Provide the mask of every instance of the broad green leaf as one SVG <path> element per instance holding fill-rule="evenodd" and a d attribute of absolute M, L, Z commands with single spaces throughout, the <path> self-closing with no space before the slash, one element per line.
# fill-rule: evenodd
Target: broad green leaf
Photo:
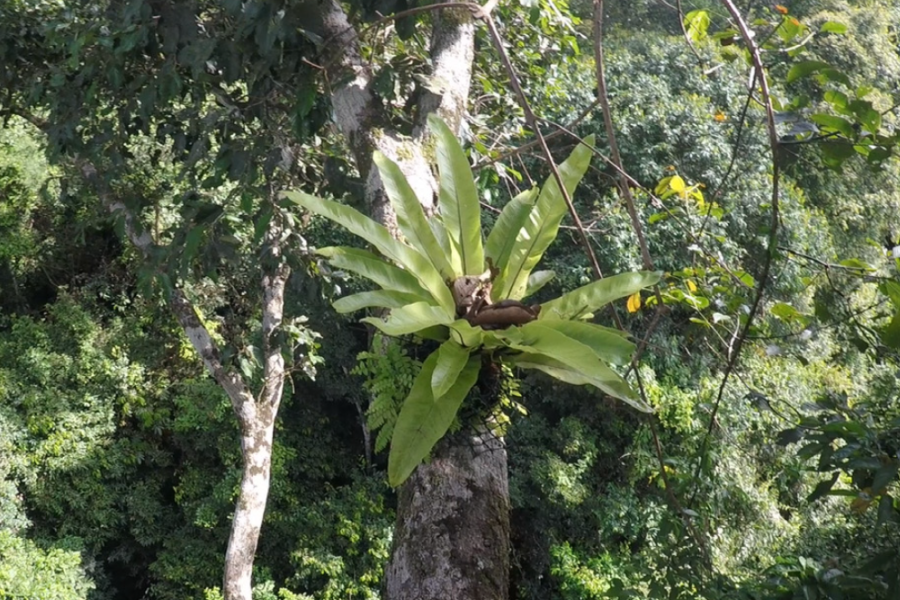
<path fill-rule="evenodd" d="M 525 292 L 523 298 L 533 295 L 548 283 L 555 277 L 555 272 L 551 270 L 544 270 L 540 271 L 535 271 L 529 275 Z"/>
<path fill-rule="evenodd" d="M 373 245 L 376 249 L 415 276 L 425 289 L 429 291 L 437 303 L 450 315 L 455 314 L 455 304 L 452 296 L 440 273 L 429 260 L 414 249 L 393 238 L 385 227 L 352 208 L 335 202 L 326 200 L 301 192 L 282 192 L 282 196 L 314 213 L 332 220 Z"/>
<path fill-rule="evenodd" d="M 461 345 L 468 348 L 476 348 L 482 344 L 485 336 L 484 330 L 480 327 L 474 327 L 469 322 L 464 319 L 458 319 L 449 325 L 451 332 L 449 337 Z"/>
<path fill-rule="evenodd" d="M 793 65 L 790 69 L 786 78 L 786 82 L 789 83 L 801 78 L 830 67 L 829 63 L 818 61 L 802 61 Z"/>
<path fill-rule="evenodd" d="M 560 224 L 567 211 L 566 203 L 555 179 L 551 176 L 546 181 L 534 206 L 517 235 L 507 263 L 501 266 L 503 270 L 494 285 L 499 291 L 498 298 L 520 299 L 525 291 L 529 274 L 556 236 Z M 568 158 L 559 167 L 560 176 L 570 196 L 589 166 L 594 140 L 593 136 L 588 136 L 583 144 L 579 144 Z"/>
<path fill-rule="evenodd" d="M 625 381 L 597 357 L 592 348 L 540 323 L 537 323 L 527 329 L 521 327 L 522 342 L 510 344 L 515 349 L 520 350 L 527 356 L 515 358 L 515 362 L 521 366 L 530 365 L 542 365 L 547 368 L 557 370 L 561 368 L 569 372 L 563 380 L 575 383 L 570 379 L 578 379 L 583 384 L 590 384 L 609 395 L 622 400 L 640 410 L 647 412 L 652 410 L 640 401 Z M 549 374 L 546 369 L 540 368 Z"/>
<path fill-rule="evenodd" d="M 694 43 L 698 43 L 706 38 L 710 23 L 710 19 L 707 11 L 703 10 L 695 10 L 687 13 L 684 18 L 684 24 L 688 35 Z"/>
<path fill-rule="evenodd" d="M 451 339 L 442 344 L 438 351 L 438 358 L 431 379 L 432 391 L 435 398 L 440 398 L 450 389 L 467 363 L 470 355 L 470 351 Z"/>
<path fill-rule="evenodd" d="M 549 328 L 589 347 L 597 357 L 606 362 L 619 365 L 629 364 L 634 351 L 635 345 L 624 337 L 619 331 L 588 322 L 549 319 L 540 321 L 533 321 L 522 326 L 522 332 L 527 336 L 530 328 L 537 327 Z"/>
<path fill-rule="evenodd" d="M 375 307 L 395 309 L 421 301 L 421 296 L 390 290 L 379 290 L 358 293 L 342 297 L 331 304 L 341 314 L 353 312 L 366 308 Z"/>
<path fill-rule="evenodd" d="M 844 71 L 834 68 L 825 68 L 816 77 L 818 83 L 823 84 L 831 82 L 838 82 L 848 87 L 851 87 L 851 82 L 849 76 Z"/>
<path fill-rule="evenodd" d="M 439 172 L 439 203 L 442 216 L 450 238 L 456 241 L 459 248 L 463 271 L 455 275 L 476 275 L 482 273 L 485 269 L 481 227 L 481 212 L 477 190 L 466 155 L 454 134 L 435 113 L 428 116 L 428 123 L 437 140 L 436 149 Z"/>
<path fill-rule="evenodd" d="M 463 269 L 457 242 L 450 238 L 447 230 L 443 222 L 443 217 L 439 214 L 435 214 L 428 219 L 428 224 L 447 258 L 454 272 L 462 273 Z"/>
<path fill-rule="evenodd" d="M 798 310 L 789 304 L 778 302 L 773 305 L 770 310 L 771 314 L 783 320 L 788 321 L 804 317 Z"/>
<path fill-rule="evenodd" d="M 418 280 L 409 272 L 388 263 L 380 257 L 371 252 L 360 249 L 345 247 L 325 247 L 317 250 L 317 254 L 326 257 L 331 265 L 339 269 L 350 271 L 368 279 L 386 290 L 401 292 L 417 296 L 417 301 L 426 301 L 434 304 L 432 297 L 420 284 Z"/>
<path fill-rule="evenodd" d="M 900 310 L 894 316 L 888 326 L 883 331 L 881 335 L 883 344 L 891 348 L 900 349 Z"/>
<path fill-rule="evenodd" d="M 897 521 L 896 511 L 894 509 L 894 500 L 890 494 L 884 494 L 879 501 L 877 512 L 877 524 L 880 525 Z"/>
<path fill-rule="evenodd" d="M 390 485 L 396 487 L 403 483 L 449 429 L 463 401 L 477 379 L 481 364 L 479 356 L 471 356 L 455 382 L 444 396 L 437 398 L 433 397 L 431 381 L 438 359 L 437 350 L 426 359 L 400 412 L 394 429 L 388 463 L 388 477 Z"/>
<path fill-rule="evenodd" d="M 631 295 L 639 290 L 652 285 L 658 281 L 663 273 L 657 272 L 642 271 L 622 274 L 611 276 L 581 287 L 543 304 L 539 319 L 560 319 L 567 320 L 583 314 L 592 312 L 614 300 Z"/>
<path fill-rule="evenodd" d="M 517 236 L 524 225 L 538 197 L 539 188 L 532 188 L 519 194 L 508 203 L 503 209 L 487 239 L 485 249 L 486 256 L 490 258 L 496 267 L 501 267 L 507 263 L 510 254 L 515 244 Z"/>
<path fill-rule="evenodd" d="M 545 332 L 539 337 L 532 336 L 521 345 L 511 346 L 524 352 L 507 360 L 520 367 L 539 370 L 561 381 L 577 385 L 590 385 L 613 397 L 618 399 L 643 412 L 653 412 L 652 408 L 642 402 L 620 376 L 594 356 L 590 348 L 563 335 L 553 331 Z"/>
<path fill-rule="evenodd" d="M 895 308 L 900 308 L 900 283 L 892 280 L 885 280 L 879 285 L 879 289 L 890 298 L 891 301 Z"/>
<path fill-rule="evenodd" d="M 855 135 L 852 123 L 846 119 L 837 116 L 825 114 L 814 114 L 809 117 L 812 121 L 820 126 L 836 130 L 848 138 L 854 138 Z"/>
<path fill-rule="evenodd" d="M 830 478 L 822 481 L 818 483 L 812 493 L 807 498 L 807 502 L 813 502 L 824 496 L 828 495 L 832 488 L 839 478 L 840 472 L 835 471 Z"/>
<path fill-rule="evenodd" d="M 398 225 L 403 235 L 415 249 L 428 258 L 445 279 L 453 279 L 463 273 L 454 271 L 449 262 L 449 258 L 440 244 L 430 226 L 418 198 L 397 164 L 376 150 L 373 159 L 378 169 L 385 187 L 385 191 L 397 216 Z"/>
<path fill-rule="evenodd" d="M 820 30 L 821 32 L 825 32 L 839 34 L 843 34 L 847 32 L 847 25 L 839 22 L 831 21 L 827 21 L 821 25 Z"/>
<path fill-rule="evenodd" d="M 393 309 L 387 319 L 383 319 L 376 317 L 366 317 L 361 321 L 370 323 L 386 334 L 396 336 L 404 335 L 421 331 L 437 325 L 447 325 L 453 321 L 442 309 L 424 302 L 418 302 L 397 309 Z"/>

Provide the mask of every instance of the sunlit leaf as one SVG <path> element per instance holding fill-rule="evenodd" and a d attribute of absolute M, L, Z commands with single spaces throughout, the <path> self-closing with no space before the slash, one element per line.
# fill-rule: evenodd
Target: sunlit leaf
<path fill-rule="evenodd" d="M 590 347 L 550 327 L 545 326 L 540 322 L 530 323 L 528 328 L 520 328 L 522 339 L 518 342 L 511 342 L 510 346 L 525 353 L 511 359 L 518 365 L 527 368 L 536 368 L 569 383 L 588 384 L 645 412 L 652 412 L 651 408 L 644 404 L 622 378 L 599 359 Z"/>
<path fill-rule="evenodd" d="M 370 323 L 386 334 L 393 336 L 399 336 L 418 332 L 437 325 L 447 325 L 453 321 L 442 309 L 424 302 L 418 302 L 397 309 L 393 309 L 387 318 L 368 317 L 361 320 Z"/>
<path fill-rule="evenodd" d="M 442 344 L 437 352 L 438 358 L 431 379 L 432 390 L 434 397 L 440 398 L 450 389 L 469 360 L 469 349 L 463 347 L 451 339 Z"/>
<path fill-rule="evenodd" d="M 562 220 L 568 210 L 561 190 L 552 176 L 546 180 L 537 201 L 517 235 L 504 270 L 493 284 L 498 291 L 498 297 L 519 299 L 523 296 L 531 270 L 540 260 L 544 252 L 555 238 Z M 567 191 L 571 195 L 590 164 L 594 136 L 588 136 L 584 143 L 577 146 L 566 161 L 559 165 L 559 173 Z"/>
<path fill-rule="evenodd" d="M 455 240 L 461 255 L 462 271 L 455 275 L 476 275 L 484 271 L 484 253 L 482 243 L 480 208 L 478 193 L 467 158 L 456 137 L 435 113 L 428 116 L 428 123 L 437 140 L 437 160 L 439 171 L 439 202 L 442 216 L 450 238 Z"/>
<path fill-rule="evenodd" d="M 448 430 L 454 419 L 458 410 L 469 391 L 475 383 L 480 369 L 480 357 L 474 356 L 470 358 L 449 390 L 443 397 L 435 398 L 432 392 L 432 378 L 438 359 L 437 350 L 426 359 L 400 412 L 394 429 L 388 463 L 388 479 L 391 486 L 397 487 L 405 481 L 422 460 L 426 458 L 434 446 Z"/>
<path fill-rule="evenodd" d="M 485 255 L 490 258 L 495 266 L 505 265 L 508 261 L 509 256 L 516 243 L 516 238 L 526 221 L 538 197 L 539 188 L 532 188 L 519 194 L 508 203 L 503 209 L 488 237 L 485 246 Z"/>
<path fill-rule="evenodd" d="M 552 318 L 569 319 L 587 313 L 591 313 L 614 300 L 631 295 L 640 290 L 659 282 L 662 272 L 634 272 L 620 274 L 602 279 L 576 289 L 558 298 L 544 303 L 538 319 Z"/>
<path fill-rule="evenodd" d="M 424 289 L 413 275 L 406 271 L 388 263 L 374 253 L 361 249 L 346 247 L 327 247 L 316 250 L 318 254 L 327 258 L 329 262 L 333 267 L 353 272 L 372 281 L 384 289 L 407 293 L 418 297 L 417 301 L 426 301 L 434 303 L 430 294 Z"/>
<path fill-rule="evenodd" d="M 385 187 L 385 191 L 397 216 L 397 222 L 401 232 L 408 242 L 424 256 L 428 258 L 446 280 L 462 274 L 451 267 L 448 257 L 439 243 L 428 223 L 421 203 L 397 164 L 376 150 L 373 157 Z"/>
<path fill-rule="evenodd" d="M 695 43 L 699 43 L 706 38 L 710 20 L 708 12 L 704 10 L 695 10 L 687 13 L 684 17 L 684 25 L 689 38 Z"/>
<path fill-rule="evenodd" d="M 626 308 L 629 313 L 635 313 L 640 309 L 641 305 L 641 293 L 638 291 L 631 295 L 628 299 L 626 304 Z"/>
<path fill-rule="evenodd" d="M 283 197 L 317 214 L 332 220 L 373 245 L 383 254 L 414 275 L 440 306 L 450 315 L 454 315 L 456 309 L 452 295 L 440 273 L 429 260 L 417 251 L 393 238 L 388 230 L 383 226 L 350 207 L 300 192 L 282 192 Z"/>
<path fill-rule="evenodd" d="M 624 365 L 629 363 L 633 354 L 635 346 L 622 332 L 596 324 L 580 321 L 560 320 L 551 319 L 540 321 L 534 321 L 525 325 L 520 328 L 522 335 L 527 338 L 532 327 L 548 328 L 558 332 L 590 348 L 597 357 L 606 362 L 618 365 Z"/>
<path fill-rule="evenodd" d="M 555 277 L 555 272 L 551 270 L 534 271 L 529 276 L 525 293 L 523 294 L 523 298 L 527 297 L 532 295 L 541 289 Z"/>
<path fill-rule="evenodd" d="M 421 301 L 421 297 L 416 295 L 389 290 L 378 290 L 374 291 L 363 292 L 345 296 L 333 302 L 333 306 L 338 313 L 348 313 L 371 307 L 386 308 L 399 308 L 417 302 Z"/>

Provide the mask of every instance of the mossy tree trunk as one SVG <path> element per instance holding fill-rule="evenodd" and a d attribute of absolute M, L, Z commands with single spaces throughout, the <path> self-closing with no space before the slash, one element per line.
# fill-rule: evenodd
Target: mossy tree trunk
<path fill-rule="evenodd" d="M 507 599 L 509 584 L 509 500 L 506 453 L 503 441 L 484 427 L 446 437 L 437 446 L 429 463 L 420 465 L 400 490 L 394 548 L 386 576 L 386 600 L 427 600 L 431 599 L 478 600 Z M 339 41 L 328 48 L 341 47 L 341 55 L 331 58 L 337 72 L 329 75 L 331 80 L 343 82 L 332 90 L 335 118 L 347 141 L 366 186 L 366 203 L 372 217 L 396 232 L 396 218 L 387 199 L 377 169 L 373 169 L 372 154 L 377 149 L 397 163 L 429 215 L 435 212 L 437 187 L 432 170 L 426 119 L 430 113 L 437 112 L 452 130 L 459 131 L 465 113 L 472 72 L 475 24 L 469 11 L 456 8 L 433 12 L 430 85 L 422 88 L 415 110 L 413 135 L 407 137 L 383 125 L 389 121 L 372 89 L 373 75 L 369 64 L 361 59 L 358 37 L 338 2 L 326 0 L 317 5 L 322 16 L 322 38 Z"/>

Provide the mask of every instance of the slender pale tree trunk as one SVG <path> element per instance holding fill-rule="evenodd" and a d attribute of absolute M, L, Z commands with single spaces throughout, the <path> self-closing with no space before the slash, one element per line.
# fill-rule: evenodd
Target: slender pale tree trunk
<path fill-rule="evenodd" d="M 274 425 L 282 395 L 286 373 L 282 349 L 275 337 L 283 321 L 284 291 L 290 271 L 282 256 L 280 219 L 276 216 L 270 221 L 264 240 L 266 255 L 261 258 L 262 330 L 264 363 L 262 388 L 257 398 L 240 375 L 221 363 L 218 348 L 191 301 L 182 289 L 175 289 L 169 301 L 170 307 L 207 370 L 229 397 L 240 427 L 242 459 L 242 475 L 225 558 L 223 589 L 225 600 L 252 600 L 252 571 L 265 511 L 270 483 Z M 92 164 L 85 162 L 80 165 L 86 180 L 92 184 L 110 213 L 122 219 L 126 236 L 145 257 L 150 257 L 155 244 L 148 230 L 140 226 L 135 215 L 105 186 Z"/>
<path fill-rule="evenodd" d="M 509 500 L 506 453 L 503 441 L 487 431 L 467 432 L 445 438 L 436 447 L 430 462 L 419 467 L 401 488 L 392 556 L 386 575 L 386 600 L 506 600 L 509 586 Z M 357 166 L 366 183 L 366 201 L 373 218 L 395 231 L 395 219 L 376 168 L 372 167 L 372 152 L 378 150 L 397 162 L 428 214 L 436 211 L 435 192 L 437 188 L 428 159 L 426 117 L 436 111 L 453 130 L 459 131 L 464 115 L 472 71 L 475 25 L 468 10 L 450 9 L 433 13 L 430 80 L 417 105 L 415 130 L 411 138 L 383 128 L 388 121 L 371 91 L 372 74 L 367 63 L 361 59 L 357 35 L 337 1 L 325 0 L 318 4 L 323 24 L 322 38 L 330 41 L 327 47 L 335 72 L 329 80 L 344 82 L 333 89 L 333 103 L 336 119 L 356 159 Z"/>
<path fill-rule="evenodd" d="M 226 552 L 223 585 L 225 599 L 248 599 L 252 598 L 252 570 L 265 510 L 270 482 L 272 448 L 275 414 L 269 407 L 257 407 L 247 404 L 245 408 L 249 412 L 241 422 L 241 439 L 243 466 L 238 498 L 234 513 L 231 531 Z"/>

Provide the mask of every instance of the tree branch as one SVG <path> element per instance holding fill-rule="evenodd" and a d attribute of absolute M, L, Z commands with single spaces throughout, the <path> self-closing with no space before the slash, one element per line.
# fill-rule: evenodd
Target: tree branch
<path fill-rule="evenodd" d="M 192 346 L 200 357 L 204 365 L 216 381 L 226 392 L 238 417 L 242 419 L 246 418 L 245 403 L 254 401 L 253 395 L 239 374 L 230 371 L 221 363 L 219 351 L 208 330 L 200 319 L 194 306 L 181 289 L 173 289 L 169 304 Z M 136 216 L 122 201 L 115 197 L 102 180 L 93 164 L 84 160 L 79 160 L 76 164 L 88 183 L 95 189 L 104 207 L 113 215 L 122 219 L 126 236 L 145 259 L 150 258 L 155 244 L 149 231 L 141 227 Z"/>

